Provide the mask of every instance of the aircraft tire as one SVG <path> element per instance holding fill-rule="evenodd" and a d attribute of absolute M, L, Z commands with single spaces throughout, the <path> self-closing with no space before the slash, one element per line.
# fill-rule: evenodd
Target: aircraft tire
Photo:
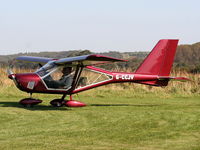
<path fill-rule="evenodd" d="M 61 99 L 55 99 L 51 101 L 50 104 L 54 107 L 61 107 L 65 105 L 66 101 Z"/>
<path fill-rule="evenodd" d="M 20 104 L 25 107 L 33 107 L 33 106 L 38 104 L 42 102 L 42 100 L 30 98 L 26 98 L 21 100 L 20 99 L 19 104 Z"/>

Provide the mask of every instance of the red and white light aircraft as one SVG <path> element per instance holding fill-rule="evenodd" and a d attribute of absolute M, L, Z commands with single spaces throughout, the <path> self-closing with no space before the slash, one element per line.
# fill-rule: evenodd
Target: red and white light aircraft
<path fill-rule="evenodd" d="M 189 79 L 182 77 L 173 77 L 169 76 L 170 72 L 173 62 L 178 42 L 178 40 L 170 39 L 166 39 L 164 40 L 160 40 L 150 53 L 134 73 L 120 72 L 113 72 L 98 68 L 93 66 L 105 63 L 125 61 L 127 60 L 123 60 L 105 56 L 92 54 L 75 57 L 71 57 L 59 59 L 47 58 L 42 57 L 20 56 L 15 59 L 22 61 L 35 62 L 41 64 L 41 63 L 46 64 L 33 73 L 27 73 L 15 74 L 10 70 L 8 70 L 9 75 L 8 77 L 14 81 L 17 87 L 21 90 L 30 93 L 32 96 L 32 93 L 41 93 L 58 94 L 62 94 L 62 99 L 57 99 L 50 101 L 51 105 L 59 107 L 64 105 L 70 107 L 81 107 L 86 105 L 82 102 L 80 102 L 72 99 L 72 95 L 81 92 L 97 87 L 108 84 L 112 83 L 116 83 L 129 82 L 142 84 L 154 86 L 167 86 L 169 81 L 173 79 L 176 80 L 180 80 L 184 81 Z M 42 102 L 41 100 L 32 98 L 24 98 L 19 103 L 25 106 L 30 106 L 35 105 Z M 64 100 L 67 95 L 71 96 L 69 100 Z"/>

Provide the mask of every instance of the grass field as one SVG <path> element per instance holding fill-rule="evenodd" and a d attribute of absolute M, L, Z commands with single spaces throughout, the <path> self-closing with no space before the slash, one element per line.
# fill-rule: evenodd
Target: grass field
<path fill-rule="evenodd" d="M 88 103 L 88 106 L 83 108 L 69 108 L 65 107 L 59 108 L 54 108 L 49 105 L 50 100 L 60 97 L 57 95 L 51 95 L 35 94 L 34 97 L 42 99 L 43 103 L 33 108 L 25 108 L 19 105 L 17 101 L 29 95 L 20 91 L 2 74 L 0 82 L 1 86 L 0 91 L 0 149 L 4 150 L 43 149 L 53 150 L 62 149 L 66 150 L 71 149 L 79 149 L 88 150 L 97 149 L 102 150 L 106 149 L 111 150 L 124 150 L 128 149 L 141 150 L 158 150 L 162 149 L 185 150 L 200 150 L 200 102 L 199 79 L 199 75 L 194 77 L 192 75 L 190 78 L 195 79 L 195 82 L 176 83 L 172 83 L 166 88 L 150 88 L 147 86 L 123 84 L 122 85 L 101 87 L 83 93 L 73 98 Z"/>

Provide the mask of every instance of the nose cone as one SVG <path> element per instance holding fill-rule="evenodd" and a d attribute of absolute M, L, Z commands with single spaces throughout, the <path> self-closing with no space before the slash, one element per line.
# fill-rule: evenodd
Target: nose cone
<path fill-rule="evenodd" d="M 16 75 L 15 74 L 11 74 L 7 76 L 9 77 L 8 78 L 12 80 L 15 79 Z"/>
<path fill-rule="evenodd" d="M 14 78 L 14 81 L 17 81 L 15 82 L 18 88 L 23 91 L 31 92 L 36 86 L 39 80 L 39 78 L 36 74 L 32 73 L 26 73 L 24 74 L 15 74 Z M 13 78 L 12 76 L 11 78 Z"/>

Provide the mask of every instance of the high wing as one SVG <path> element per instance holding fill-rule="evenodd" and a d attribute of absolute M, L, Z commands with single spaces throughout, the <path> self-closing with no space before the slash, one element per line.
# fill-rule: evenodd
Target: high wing
<path fill-rule="evenodd" d="M 26 56 L 20 56 L 16 58 L 16 60 L 23 61 L 31 62 L 42 63 L 46 63 L 53 60 L 56 60 L 52 58 L 40 57 Z"/>
<path fill-rule="evenodd" d="M 106 63 L 113 62 L 126 61 L 128 60 L 124 60 L 111 57 L 100 55 L 92 54 L 90 55 L 86 55 L 74 57 L 64 58 L 57 60 L 54 62 L 55 64 L 62 65 L 71 63 L 73 65 L 81 64 L 85 66 L 94 65 L 96 65 Z"/>
<path fill-rule="evenodd" d="M 126 61 L 128 60 L 124 60 L 111 57 L 100 55 L 92 54 L 90 55 L 85 55 L 73 57 L 64 58 L 58 59 L 42 57 L 25 56 L 20 56 L 16 58 L 16 60 L 23 61 L 31 62 L 42 63 L 46 63 L 50 61 L 54 61 L 55 64 L 59 65 L 63 65 L 68 64 L 75 65 L 80 64 L 84 66 L 95 65 L 106 63 L 113 62 Z"/>

